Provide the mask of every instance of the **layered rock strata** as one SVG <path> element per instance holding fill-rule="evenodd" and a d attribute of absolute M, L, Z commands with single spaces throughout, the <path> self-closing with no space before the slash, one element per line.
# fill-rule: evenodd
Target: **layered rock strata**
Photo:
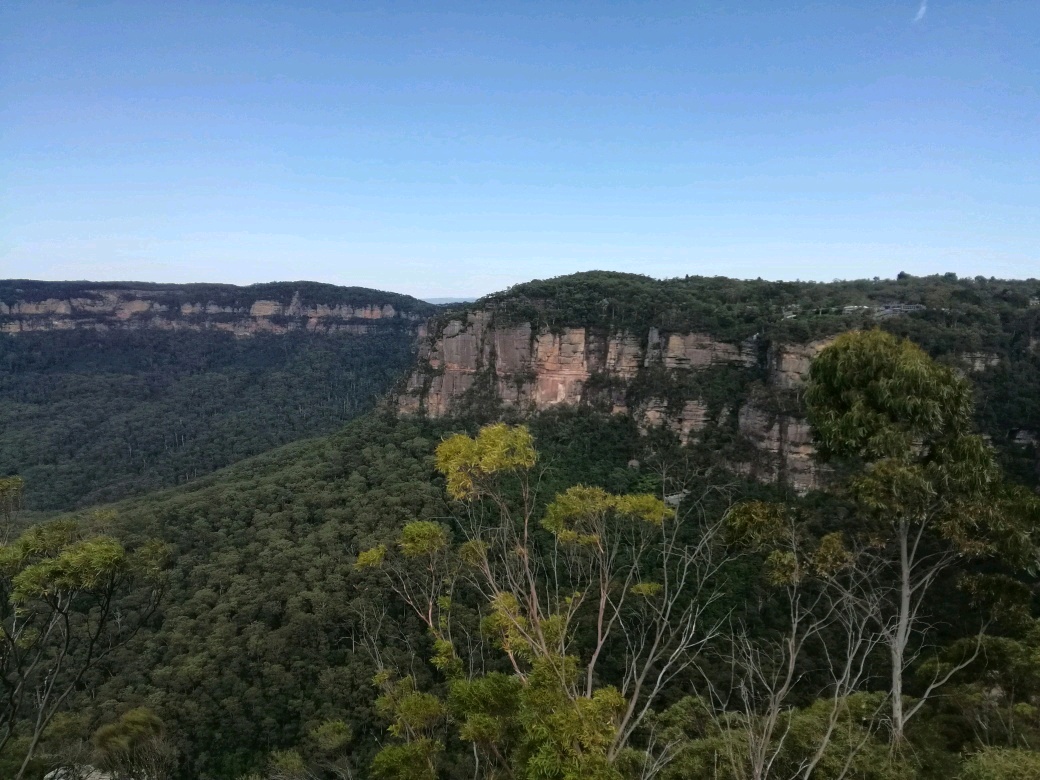
<path fill-rule="evenodd" d="M 249 305 L 230 306 L 204 300 L 172 304 L 151 291 L 126 289 L 83 289 L 73 296 L 35 300 L 0 301 L 0 333 L 11 334 L 79 329 L 102 331 L 117 329 L 155 328 L 166 330 L 202 331 L 206 330 L 225 331 L 241 337 L 262 333 L 284 334 L 292 331 L 366 333 L 369 322 L 410 316 L 399 312 L 390 303 L 358 306 L 304 302 L 297 291 L 289 301 L 255 300 Z"/>
<path fill-rule="evenodd" d="M 759 453 L 752 461 L 733 465 L 763 480 L 782 480 L 801 492 L 815 487 L 818 483 L 808 426 L 796 417 L 773 415 L 750 403 L 738 408 L 737 403 L 712 411 L 702 397 L 667 399 L 655 396 L 634 402 L 627 391 L 644 371 L 678 378 L 722 366 L 743 370 L 763 370 L 776 391 L 795 391 L 804 381 L 811 359 L 828 341 L 764 351 L 755 340 L 732 344 L 703 333 L 668 333 L 652 327 L 647 333 L 608 333 L 592 328 L 534 329 L 529 322 L 496 326 L 492 312 L 477 309 L 422 334 L 418 366 L 398 400 L 402 412 L 441 417 L 462 410 L 478 396 L 524 414 L 563 405 L 594 404 L 618 414 L 632 414 L 642 431 L 663 426 L 677 433 L 684 442 L 693 442 L 709 427 L 735 418 L 736 429 Z"/>

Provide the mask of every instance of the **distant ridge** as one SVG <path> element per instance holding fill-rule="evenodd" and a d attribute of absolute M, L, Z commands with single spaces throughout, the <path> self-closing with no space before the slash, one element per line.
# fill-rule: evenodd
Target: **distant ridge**
<path fill-rule="evenodd" d="M 69 509 L 184 483 L 230 464 L 295 440 L 330 433 L 371 408 L 412 366 L 416 332 L 438 308 L 409 296 L 358 287 L 345 287 L 300 281 L 247 286 L 199 284 L 178 285 L 129 282 L 51 282 L 0 279 L 0 475 L 18 474 L 26 479 L 26 506 L 38 510 Z"/>
<path fill-rule="evenodd" d="M 434 311 L 433 306 L 407 295 L 358 287 L 346 287 L 305 281 L 265 283 L 241 287 L 221 284 L 154 284 L 130 282 L 44 282 L 29 280 L 0 280 L 0 332 L 17 333 L 85 328 L 95 330 L 154 328 L 166 330 L 223 330 L 242 337 L 258 333 L 284 333 L 296 330 L 323 332 L 342 330 L 359 334 L 366 331 L 373 320 L 389 319 L 422 320 Z"/>
<path fill-rule="evenodd" d="M 425 302 L 436 305 L 445 305 L 459 303 L 469 303 L 474 302 L 478 299 L 475 297 L 441 297 L 439 298 L 427 298 L 423 299 Z"/>

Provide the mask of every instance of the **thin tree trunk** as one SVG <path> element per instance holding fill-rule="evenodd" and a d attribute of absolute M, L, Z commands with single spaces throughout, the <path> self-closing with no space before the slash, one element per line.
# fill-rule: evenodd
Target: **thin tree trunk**
<path fill-rule="evenodd" d="M 890 644 L 891 665 L 892 743 L 896 747 L 904 741 L 905 718 L 902 688 L 906 649 L 908 640 L 912 593 L 910 579 L 911 574 L 908 547 L 909 528 L 906 519 L 901 519 L 898 530 L 898 538 L 900 561 L 899 599 L 896 628 Z"/>

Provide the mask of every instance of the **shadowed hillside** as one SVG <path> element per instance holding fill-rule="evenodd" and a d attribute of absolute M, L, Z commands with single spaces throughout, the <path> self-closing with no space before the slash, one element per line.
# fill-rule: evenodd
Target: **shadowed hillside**
<path fill-rule="evenodd" d="M 405 296 L 372 290 L 305 283 L 283 283 L 251 286 L 57 283 L 0 281 L 0 474 L 16 473 L 27 479 L 27 505 L 39 509 L 60 509 L 104 501 L 180 483 L 293 440 L 331 431 L 374 404 L 411 364 L 416 328 L 435 307 Z"/>

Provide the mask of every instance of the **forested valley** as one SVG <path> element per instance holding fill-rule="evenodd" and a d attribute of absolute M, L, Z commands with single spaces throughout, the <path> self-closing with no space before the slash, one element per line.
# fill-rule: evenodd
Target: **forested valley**
<path fill-rule="evenodd" d="M 1040 511 L 1036 438 L 1040 425 L 1040 283 L 936 277 L 814 285 L 690 278 L 663 282 L 622 274 L 583 274 L 525 285 L 437 316 L 443 320 L 481 309 L 549 331 L 565 326 L 703 332 L 734 341 L 757 338 L 758 349 L 828 337 L 802 385 L 780 399 L 809 424 L 824 482 L 808 492 L 731 467 L 743 444 L 736 421 L 694 441 L 588 402 L 523 413 L 487 403 L 443 417 L 399 413 L 393 401 L 413 363 L 414 335 L 403 322 L 353 339 L 295 332 L 250 335 L 115 330 L 3 335 L 0 404 L 1 617 L 0 778 L 84 778 L 247 780 L 501 778 L 791 780 L 1023 780 L 1040 777 Z M 738 376 L 731 369 L 704 371 L 682 389 L 641 386 L 675 378 L 646 371 L 629 393 L 697 392 L 712 399 L 767 391 L 765 362 Z M 979 371 L 957 363 L 965 353 L 984 355 Z M 176 448 L 178 424 L 192 445 Z"/>
<path fill-rule="evenodd" d="M 415 329 L 433 307 L 405 296 L 364 289 L 298 283 L 241 288 L 224 285 L 92 285 L 0 281 L 0 318 L 0 325 L 17 326 L 20 319 L 39 329 L 0 337 L 0 474 L 20 474 L 26 481 L 25 506 L 38 510 L 59 510 L 97 504 L 181 483 L 294 440 L 329 433 L 372 406 L 411 364 Z M 387 319 L 336 318 L 328 333 L 290 326 L 306 324 L 308 311 L 388 305 L 404 316 Z M 251 306 L 265 301 L 282 307 L 271 317 L 250 317 Z M 259 324 L 268 328 L 243 336 L 221 328 L 253 329 Z M 60 316 L 35 314 L 48 303 Z M 151 309 L 137 313 L 127 303 Z M 34 314 L 19 318 L 19 307 Z M 196 314 L 192 309 L 210 309 L 210 314 Z M 123 320 L 104 316 L 114 310 Z"/>

